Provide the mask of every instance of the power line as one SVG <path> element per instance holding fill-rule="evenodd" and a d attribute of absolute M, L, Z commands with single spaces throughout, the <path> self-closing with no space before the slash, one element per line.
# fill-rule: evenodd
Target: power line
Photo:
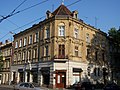
<path fill-rule="evenodd" d="M 17 27 L 19 27 L 17 24 L 8 19 L 5 20 L 7 20 L 11 23 Z M 22 28 L 21 27 L 21 29 L 22 29 Z"/>
<path fill-rule="evenodd" d="M 45 0 L 41 2 L 31 6 L 22 10 L 18 11 L 18 13 L 22 12 L 29 9 L 39 5 L 48 1 L 50 0 Z M 17 13 L 17 12 L 16 11 L 16 13 Z"/>
<path fill-rule="evenodd" d="M 8 34 L 19 29 L 28 25 L 39 20 L 40 20 L 46 16 L 43 16 L 39 18 L 28 23 L 15 29 L 10 31 L 4 35 L 4 36 L 0 38 L 0 40 L 7 36 Z"/>
<path fill-rule="evenodd" d="M 66 6 L 68 7 L 73 5 L 83 0 L 78 0 Z"/>
<path fill-rule="evenodd" d="M 21 4 L 16 7 L 11 13 L 12 15 L 24 2 L 28 0 L 24 0 Z"/>
<path fill-rule="evenodd" d="M 9 15 L 6 16 L 2 16 L 1 15 L 2 19 L 0 19 L 0 24 L 4 19 L 8 19 L 6 18 L 13 16 L 15 11 L 26 1 L 28 0 L 25 0 L 15 8 Z"/>
<path fill-rule="evenodd" d="M 31 6 L 22 10 L 15 12 L 16 9 L 15 9 L 11 12 L 14 12 L 10 14 L 4 17 L 4 16 L 2 17 L 4 18 L 0 19 L 0 23 L 5 19 L 6 19 L 12 16 L 24 11 L 32 8 L 46 2 L 50 0 L 45 0 L 41 2 Z M 25 2 L 27 0 L 23 1 Z M 22 3 L 21 4 L 22 6 Z M 19 6 L 20 6 L 20 5 L 19 4 Z M 17 8 L 18 8 L 18 7 L 17 6 Z"/>
<path fill-rule="evenodd" d="M 13 13 L 11 15 L 6 16 L 6 17 L 2 16 L 4 18 L 0 19 L 0 24 L 2 22 L 2 20 L 7 19 L 8 17 L 10 17 L 18 13 L 22 12 L 31 8 L 33 8 L 33 7 L 37 6 L 50 0 L 45 0 L 41 2 L 24 9 L 16 12 L 14 11 L 23 4 L 27 0 L 24 0 L 18 7 L 16 7 L 16 9 L 13 10 Z M 36 19 L 36 20 L 32 21 L 20 27 L 18 26 L 19 27 L 13 30 L 12 31 L 15 31 L 25 26 L 29 25 L 30 24 L 38 20 L 42 19 L 42 18 L 45 17 L 44 15 L 43 17 Z M 78 0 L 68 5 L 67 5 L 67 7 L 71 6 L 83 0 Z M 0 38 L 0 40 L 3 39 L 4 37 L 7 36 L 11 31 L 10 31 L 1 38 Z M 15 13 L 14 13 L 15 12 Z"/>
<path fill-rule="evenodd" d="M 9 19 L 5 19 L 17 27 L 19 27 L 19 26 L 10 20 Z M 1 14 L 0 16 L 3 17 Z M 21 27 L 21 29 L 22 29 L 22 28 Z"/>

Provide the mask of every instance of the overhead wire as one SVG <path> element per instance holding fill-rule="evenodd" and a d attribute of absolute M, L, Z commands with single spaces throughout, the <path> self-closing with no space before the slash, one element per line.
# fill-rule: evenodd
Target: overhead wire
<path fill-rule="evenodd" d="M 15 12 L 21 5 L 27 1 L 28 0 L 25 0 L 17 6 L 11 13 L 11 14 Z"/>
<path fill-rule="evenodd" d="M 65 5 L 68 7 L 73 5 L 83 0 L 78 0 L 68 5 Z"/>
<path fill-rule="evenodd" d="M 28 23 L 19 27 L 15 29 L 10 31 L 4 35 L 4 36 L 0 38 L 0 40 L 7 36 L 9 33 L 15 31 L 28 25 L 39 20 L 40 20 L 46 16 L 43 16 L 39 18 Z"/>
<path fill-rule="evenodd" d="M 12 11 L 12 13 L 4 17 L 4 16 L 2 17 L 4 18 L 0 19 L 0 23 L 5 19 L 6 19 L 12 16 L 24 11 L 32 8 L 46 2 L 50 0 L 45 0 L 41 2 L 33 5 L 24 9 L 20 10 L 16 12 L 15 11 L 16 9 Z M 23 1 L 25 2 L 27 0 Z"/>
<path fill-rule="evenodd" d="M 2 19 L 0 19 L 0 23 L 4 20 L 8 18 L 9 17 L 13 16 L 15 11 L 26 1 L 28 0 L 25 0 L 17 6 L 11 13 L 6 16 L 2 16 Z"/>
<path fill-rule="evenodd" d="M 45 0 L 41 2 L 31 6 L 22 10 L 16 12 L 11 15 L 12 16 L 16 14 L 24 11 L 34 7 L 41 4 L 46 2 L 50 0 Z M 42 16 L 42 17 L 28 23 L 24 25 L 13 30 L 12 31 L 15 31 L 19 29 L 32 23 L 43 18 L 44 17 L 46 16 Z M 78 0 L 66 6 L 68 7 L 73 5 L 83 0 Z M 0 40 L 10 33 L 11 31 L 10 31 L 1 38 L 0 39 Z M 1 19 L 0 21 L 1 23 Z"/>

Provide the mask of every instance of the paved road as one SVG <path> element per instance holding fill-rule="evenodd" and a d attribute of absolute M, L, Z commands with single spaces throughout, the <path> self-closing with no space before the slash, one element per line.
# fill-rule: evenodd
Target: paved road
<path fill-rule="evenodd" d="M 10 88 L 0 87 L 0 90 L 12 90 L 14 89 Z"/>

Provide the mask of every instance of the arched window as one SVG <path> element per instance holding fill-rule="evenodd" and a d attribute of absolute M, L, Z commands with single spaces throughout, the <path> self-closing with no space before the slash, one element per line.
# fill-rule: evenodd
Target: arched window
<path fill-rule="evenodd" d="M 58 36 L 64 36 L 65 34 L 65 27 L 64 23 L 60 23 L 58 26 Z"/>

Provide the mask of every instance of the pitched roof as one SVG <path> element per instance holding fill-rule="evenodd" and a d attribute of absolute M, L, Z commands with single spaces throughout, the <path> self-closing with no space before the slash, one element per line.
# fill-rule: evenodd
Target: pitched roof
<path fill-rule="evenodd" d="M 54 15 L 72 15 L 72 13 L 67 7 L 62 4 L 63 5 L 61 5 L 51 14 Z"/>

